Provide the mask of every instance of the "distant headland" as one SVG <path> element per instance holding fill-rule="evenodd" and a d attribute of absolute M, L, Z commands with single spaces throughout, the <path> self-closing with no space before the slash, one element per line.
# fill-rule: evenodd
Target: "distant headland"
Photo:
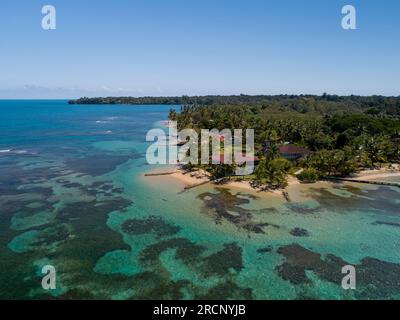
<path fill-rule="evenodd" d="M 70 100 L 68 104 L 115 104 L 138 105 L 152 105 L 156 104 L 161 105 L 197 105 L 228 104 L 257 104 L 290 101 L 292 102 L 302 100 L 325 101 L 342 104 L 357 105 L 398 105 L 400 101 L 400 97 L 390 97 L 374 95 L 370 96 L 363 96 L 353 95 L 347 96 L 331 95 L 326 93 L 322 95 L 311 95 L 307 94 L 301 95 L 290 95 L 286 94 L 278 95 L 248 95 L 244 94 L 236 95 L 216 95 L 194 96 L 173 96 L 155 97 L 151 96 L 137 97 L 132 97 L 128 96 L 124 97 L 83 97 L 78 99 Z"/>

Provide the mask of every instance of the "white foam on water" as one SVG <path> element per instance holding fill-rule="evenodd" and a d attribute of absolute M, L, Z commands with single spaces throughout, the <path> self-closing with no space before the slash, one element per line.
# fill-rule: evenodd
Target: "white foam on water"
<path fill-rule="evenodd" d="M 26 154 L 30 152 L 26 150 L 21 150 L 5 149 L 1 149 L 0 152 L 0 154 L 11 154 L 15 155 Z"/>

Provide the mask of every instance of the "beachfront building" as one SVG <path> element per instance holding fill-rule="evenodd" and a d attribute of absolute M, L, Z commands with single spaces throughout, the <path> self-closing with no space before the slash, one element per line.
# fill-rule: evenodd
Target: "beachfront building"
<path fill-rule="evenodd" d="M 304 147 L 303 147 L 288 143 L 287 143 L 276 146 L 281 157 L 286 159 L 290 161 L 295 161 L 303 157 L 304 157 L 310 153 L 310 150 Z M 267 141 L 266 140 L 263 144 L 264 153 L 266 154 L 271 151 L 271 142 Z"/>
<path fill-rule="evenodd" d="M 252 163 L 256 166 L 259 162 L 260 161 L 258 157 L 254 156 L 247 156 L 247 155 L 242 153 L 239 157 L 234 158 L 232 154 L 229 160 L 232 161 L 236 160 L 235 161 L 239 160 L 240 165 L 241 164 L 246 163 Z M 220 164 L 224 164 L 225 162 L 224 155 L 223 151 L 222 154 L 215 156 L 212 157 L 212 161 L 215 162 L 219 162 Z"/>
<path fill-rule="evenodd" d="M 286 144 L 278 146 L 281 157 L 282 157 L 290 161 L 295 161 L 309 154 L 311 152 L 306 148 L 290 144 Z"/>

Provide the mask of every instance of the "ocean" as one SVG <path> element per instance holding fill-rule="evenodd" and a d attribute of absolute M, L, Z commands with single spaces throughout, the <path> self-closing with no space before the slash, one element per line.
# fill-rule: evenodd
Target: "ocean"
<path fill-rule="evenodd" d="M 304 185 L 296 186 L 289 190 L 292 201 L 248 191 L 207 185 L 184 191 L 180 182 L 167 177 L 149 178 L 143 175 L 159 167 L 147 164 L 145 154 L 149 143 L 144 140 L 149 129 L 162 127 L 171 107 L 179 110 L 179 106 L 70 105 L 64 100 L 1 100 L 0 108 L 0 299 L 306 299 L 400 299 L 400 188 L 347 183 Z M 345 290 L 342 286 L 343 266 L 354 265 L 356 273 L 356 290 Z M 56 289 L 48 290 L 42 288 L 43 266 L 54 266 L 56 273 Z"/>

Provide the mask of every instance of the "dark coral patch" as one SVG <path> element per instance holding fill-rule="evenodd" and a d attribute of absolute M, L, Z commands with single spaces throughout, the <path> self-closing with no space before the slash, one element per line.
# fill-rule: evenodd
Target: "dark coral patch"
<path fill-rule="evenodd" d="M 328 255 L 325 260 L 322 260 L 321 255 L 295 244 L 279 248 L 277 252 L 285 256 L 286 260 L 283 264 L 277 267 L 277 271 L 282 278 L 295 284 L 311 282 L 306 275 L 306 270 L 310 270 L 313 271 L 325 279 L 340 284 L 342 276 L 341 272 L 341 268 L 347 264 L 346 262 L 332 255 Z"/>
<path fill-rule="evenodd" d="M 319 254 L 295 244 L 279 248 L 278 252 L 286 258 L 285 262 L 277 267 L 278 274 L 284 279 L 289 281 L 294 284 L 311 283 L 311 281 L 307 276 L 306 271 L 312 271 L 322 279 L 340 286 L 343 278 L 342 269 L 345 266 L 351 264 L 338 257 L 329 253 L 324 258 Z M 354 294 L 361 299 L 387 299 L 395 295 L 399 294 L 400 282 L 400 264 L 383 261 L 373 258 L 367 257 L 362 259 L 360 264 L 354 265 L 357 277 L 357 289 Z"/>
<path fill-rule="evenodd" d="M 18 165 L 13 166 L 0 166 L 0 175 L 1 179 L 0 184 L 0 188 L 11 190 L 18 190 L 21 186 L 26 185 L 32 185 L 36 184 L 45 183 L 54 178 L 59 176 L 59 167 L 47 167 L 30 169 L 26 169 L 26 167 Z M 24 193 L 27 191 L 23 191 Z"/>
<path fill-rule="evenodd" d="M 231 269 L 240 272 L 243 268 L 242 253 L 242 249 L 237 243 L 225 244 L 223 249 L 215 253 L 205 257 L 203 255 L 206 248 L 204 246 L 198 245 L 185 238 L 173 238 L 148 246 L 141 252 L 140 256 L 141 262 L 154 266 L 158 264 L 161 253 L 167 250 L 175 249 L 175 256 L 176 258 L 193 267 L 198 269 L 204 277 L 208 277 L 216 275 L 223 277 L 229 275 Z"/>
<path fill-rule="evenodd" d="M 45 198 L 49 197 L 53 195 L 53 189 L 50 187 L 41 187 L 37 186 L 39 187 L 23 187 L 20 189 L 24 191 L 24 193 L 29 193 L 38 194 Z"/>
<path fill-rule="evenodd" d="M 392 297 L 392 295 L 398 295 L 400 292 L 400 264 L 383 261 L 373 258 L 368 257 L 361 260 L 361 264 L 355 266 L 357 273 L 357 285 L 361 287 L 359 292 L 357 292 L 357 296 L 361 298 L 376 299 L 387 299 Z"/>
<path fill-rule="evenodd" d="M 20 217 L 26 217 L 45 211 L 53 211 L 53 203 L 49 201 L 45 200 L 23 200 L 25 201 L 18 200 L 6 200 L 4 201 L 0 201 L 2 216 L 6 215 L 10 216 L 13 214 L 18 213 Z M 35 206 L 31 205 L 35 204 Z"/>
<path fill-rule="evenodd" d="M 360 189 L 343 184 L 338 184 L 334 186 L 335 190 L 350 192 L 351 196 L 345 197 L 338 195 L 326 188 L 324 189 L 319 189 L 311 188 L 305 192 L 305 196 L 314 199 L 319 202 L 321 206 L 340 213 L 352 210 L 356 210 L 362 212 L 368 211 L 383 212 L 386 214 L 399 215 L 399 205 L 396 200 L 399 198 L 400 194 L 398 189 L 386 186 L 380 186 L 375 189 Z"/>
<path fill-rule="evenodd" d="M 83 185 L 79 183 L 75 183 L 69 182 L 71 183 L 67 183 L 63 184 L 63 187 L 68 188 L 78 188 L 82 186 Z"/>
<path fill-rule="evenodd" d="M 59 210 L 59 218 L 62 219 L 81 218 L 84 216 L 92 216 L 94 215 L 103 217 L 114 211 L 117 211 L 125 209 L 130 206 L 133 202 L 124 198 L 120 197 L 116 197 L 111 199 L 103 201 L 92 201 L 88 202 L 80 201 L 72 203 L 68 203 L 65 207 Z"/>
<path fill-rule="evenodd" d="M 228 280 L 228 281 L 221 283 L 210 289 L 207 293 L 196 296 L 195 295 L 195 299 L 202 300 L 228 300 L 226 299 L 235 300 L 252 300 L 252 288 L 244 288 L 240 287 L 234 282 Z"/>
<path fill-rule="evenodd" d="M 208 208 L 208 213 L 212 214 L 215 219 L 217 223 L 224 219 L 225 219 L 235 224 L 239 224 L 241 221 L 245 221 L 251 218 L 251 214 L 246 210 L 238 206 L 245 204 L 249 204 L 250 200 L 245 198 L 239 197 L 231 193 L 227 190 L 222 188 L 217 188 L 218 193 L 214 194 L 209 192 L 199 195 L 199 197 L 204 203 L 207 210 Z M 230 214 L 229 211 L 237 212 L 237 215 Z"/>
<path fill-rule="evenodd" d="M 205 276 L 217 275 L 222 276 L 227 275 L 231 269 L 236 270 L 234 271 L 239 272 L 243 269 L 242 253 L 242 249 L 239 245 L 235 243 L 225 244 L 222 250 L 207 257 L 203 260 L 203 264 L 202 269 Z"/>
<path fill-rule="evenodd" d="M 126 233 L 130 235 L 135 235 L 154 234 L 158 237 L 162 237 L 167 236 L 174 235 L 180 231 L 180 227 L 169 224 L 159 217 L 152 216 L 145 219 L 130 219 L 126 221 L 122 224 L 122 230 Z"/>
<path fill-rule="evenodd" d="M 156 299 L 163 300 L 175 300 L 184 299 L 184 290 L 189 290 L 194 286 L 187 280 L 182 280 L 174 281 L 155 272 L 144 272 L 134 276 L 133 283 L 136 288 L 135 296 L 134 294 L 133 299 L 138 300 L 152 300 Z"/>
<path fill-rule="evenodd" d="M 217 224 L 223 221 L 227 221 L 242 229 L 252 233 L 265 233 L 265 227 L 272 226 L 279 229 L 279 226 L 267 223 L 254 221 L 254 216 L 257 214 L 273 211 L 273 209 L 268 208 L 261 210 L 250 210 L 242 208 L 241 205 L 247 204 L 251 201 L 247 197 L 253 198 L 255 196 L 247 196 L 241 194 L 235 195 L 228 190 L 223 188 L 216 188 L 218 193 L 212 193 L 208 192 L 197 196 L 203 201 L 204 205 L 202 212 L 212 217 Z"/>
<path fill-rule="evenodd" d="M 309 236 L 309 232 L 305 229 L 299 228 L 297 227 L 293 229 L 290 232 L 290 234 L 296 237 L 307 237 Z"/>
<path fill-rule="evenodd" d="M 374 225 L 384 225 L 396 227 L 400 227 L 400 223 L 391 222 L 385 221 L 377 221 L 372 224 Z"/>
<path fill-rule="evenodd" d="M 35 242 L 35 246 L 48 246 L 54 243 L 58 242 L 65 241 L 69 238 L 70 234 L 70 229 L 67 225 L 63 224 L 62 224 L 54 226 L 50 227 L 49 227 L 39 231 L 39 237 Z"/>
<path fill-rule="evenodd" d="M 266 223 L 256 223 L 252 222 L 254 223 L 250 223 L 243 225 L 243 229 L 247 230 L 247 231 L 260 234 L 264 234 L 265 233 L 264 229 L 269 226 L 279 229 L 280 227 L 274 224 Z"/>
<path fill-rule="evenodd" d="M 183 290 L 196 299 L 252 299 L 252 290 L 249 288 L 240 288 L 233 280 L 233 276 L 232 271 L 240 272 L 243 268 L 242 253 L 242 249 L 238 244 L 234 243 L 225 244 L 221 250 L 208 256 L 204 256 L 206 249 L 204 246 L 198 245 L 187 239 L 183 238 L 173 238 L 146 247 L 140 254 L 140 260 L 145 266 L 150 266 L 154 269 L 154 273 L 148 273 L 138 276 L 140 279 L 158 277 L 157 284 L 154 288 L 155 282 L 149 283 L 150 289 L 145 288 L 146 293 L 140 295 L 140 298 L 145 297 L 167 297 L 180 298 Z M 174 250 L 175 258 L 179 260 L 195 272 L 199 274 L 204 278 L 214 277 L 218 277 L 219 283 L 210 289 L 194 285 L 187 280 L 183 280 L 176 282 L 168 278 L 170 273 L 163 266 L 160 260 L 161 254 L 168 250 Z"/>
<path fill-rule="evenodd" d="M 315 207 L 317 208 L 307 206 L 307 205 L 299 203 L 286 203 L 285 205 L 292 211 L 298 214 L 305 215 L 311 215 L 316 214 L 321 212 L 321 207 Z"/>
<path fill-rule="evenodd" d="M 189 240 L 185 238 L 175 238 L 167 240 L 148 246 L 142 251 L 140 255 L 140 260 L 145 263 L 150 263 L 152 264 L 159 259 L 160 254 L 165 251 L 171 249 L 176 249 L 175 257 L 179 259 L 188 264 L 195 263 L 199 261 L 201 255 L 205 250 L 206 248 L 200 245 L 195 244 Z"/>
<path fill-rule="evenodd" d="M 90 196 L 104 195 L 105 196 L 113 196 L 118 194 L 122 194 L 124 191 L 124 189 L 119 187 L 115 187 L 112 182 L 104 181 L 96 181 L 91 184 L 86 186 L 81 184 L 79 188 L 81 192 Z"/>
<path fill-rule="evenodd" d="M 124 190 L 123 188 L 113 188 L 111 191 L 111 193 L 116 194 L 121 194 L 125 191 Z"/>
<path fill-rule="evenodd" d="M 273 249 L 273 247 L 272 246 L 268 246 L 266 247 L 265 247 L 258 249 L 257 250 L 258 253 L 263 253 L 261 254 L 265 253 L 268 253 L 272 251 Z"/>
<path fill-rule="evenodd" d="M 179 299 L 183 299 L 189 296 L 196 300 L 226 300 L 230 299 L 239 300 L 248 300 L 252 299 L 252 288 L 243 288 L 239 286 L 231 280 L 222 281 L 210 289 L 203 288 L 195 285 L 188 280 L 184 280 L 174 281 L 155 272 L 144 272 L 134 276 L 133 281 L 136 293 L 132 299 L 158 299 L 162 300 Z M 184 293 L 188 294 L 185 297 Z"/>
<path fill-rule="evenodd" d="M 99 176 L 115 170 L 117 166 L 121 165 L 130 159 L 130 156 L 120 155 L 112 155 L 103 154 L 99 155 L 95 155 L 82 158 L 78 159 L 71 159 L 66 161 L 67 167 L 77 172 L 78 172 L 93 176 Z"/>
<path fill-rule="evenodd" d="M 304 283 L 309 283 L 311 282 L 308 278 L 303 267 L 295 265 L 292 265 L 286 262 L 277 267 L 276 271 L 277 270 L 279 274 L 282 279 L 287 280 L 296 285 Z"/>
<path fill-rule="evenodd" d="M 113 189 L 113 185 L 110 183 L 105 183 L 103 184 L 102 184 L 98 187 L 100 190 L 107 191 L 111 191 Z"/>

